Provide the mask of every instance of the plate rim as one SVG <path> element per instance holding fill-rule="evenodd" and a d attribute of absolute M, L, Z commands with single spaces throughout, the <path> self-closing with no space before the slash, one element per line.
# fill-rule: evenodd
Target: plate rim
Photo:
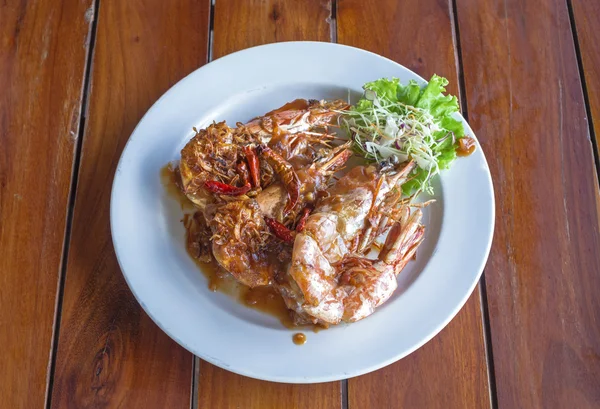
<path fill-rule="evenodd" d="M 229 366 L 217 359 L 197 351 L 164 326 L 156 316 L 152 313 L 136 291 L 124 269 L 119 249 L 116 244 L 115 235 L 116 230 L 114 213 L 117 205 L 115 192 L 125 155 L 142 123 L 153 113 L 164 99 L 176 89 L 183 86 L 198 72 L 216 64 L 224 64 L 230 59 L 238 58 L 242 55 L 255 53 L 258 49 L 263 49 L 292 46 L 300 44 L 318 47 L 350 49 L 354 52 L 366 54 L 393 64 L 399 68 L 406 70 L 423 82 L 428 83 L 423 77 L 398 62 L 370 51 L 351 46 L 335 43 L 315 41 L 287 41 L 260 45 L 237 51 L 205 64 L 189 73 L 166 90 L 151 106 L 141 118 L 132 131 L 122 151 L 115 171 L 111 188 L 110 207 L 110 231 L 116 258 L 123 277 L 136 300 L 152 320 L 162 331 L 186 350 L 212 364 L 231 372 L 256 379 L 282 383 L 305 384 L 335 381 L 351 378 L 372 372 L 392 364 L 409 355 L 427 343 L 437 335 L 452 321 L 464 306 L 480 281 L 491 250 L 494 235 L 496 210 L 494 185 L 488 163 L 484 153 L 475 134 L 461 112 L 456 113 L 466 127 L 466 132 L 474 136 L 485 164 L 486 173 L 491 195 L 490 206 L 490 232 L 485 245 L 485 250 L 478 267 L 478 273 L 467 291 L 455 307 L 440 324 L 418 343 L 390 358 L 371 365 L 365 366 L 350 373 L 341 374 L 337 372 L 328 375 L 308 377 L 288 376 L 265 376 L 258 373 Z"/>

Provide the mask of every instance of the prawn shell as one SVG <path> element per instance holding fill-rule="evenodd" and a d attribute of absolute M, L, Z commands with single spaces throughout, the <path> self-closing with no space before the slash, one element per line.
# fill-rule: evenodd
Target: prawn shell
<path fill-rule="evenodd" d="M 291 266 L 288 271 L 289 274 L 301 290 L 305 300 L 308 305 L 317 306 L 334 289 L 335 285 L 334 279 L 336 274 L 335 270 L 322 254 L 318 244 L 312 237 L 304 234 L 298 234 L 294 243 Z M 310 263 L 306 262 L 310 259 Z"/>

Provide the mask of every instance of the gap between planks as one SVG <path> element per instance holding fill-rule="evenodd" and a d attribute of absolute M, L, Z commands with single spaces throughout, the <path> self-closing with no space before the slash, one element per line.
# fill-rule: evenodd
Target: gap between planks
<path fill-rule="evenodd" d="M 337 38 L 338 38 L 337 31 L 337 6 L 338 1 L 336 0 L 331 0 L 330 5 L 329 3 L 330 9 L 330 14 L 328 24 L 329 22 L 330 30 L 330 42 L 334 43 L 338 43 Z"/>
<path fill-rule="evenodd" d="M 348 388 L 348 379 L 345 379 L 339 382 L 341 382 L 341 408 L 344 409 L 349 409 Z"/>
<path fill-rule="evenodd" d="M 191 380 L 190 409 L 198 409 L 199 396 L 198 393 L 199 389 L 200 367 L 200 359 L 197 355 L 192 355 L 193 358 Z M 207 64 L 211 62 L 213 58 L 214 23 L 215 4 L 217 0 L 211 0 L 209 10 L 208 33 L 207 58 Z"/>
<path fill-rule="evenodd" d="M 482 317 L 484 346 L 486 355 L 486 370 L 487 370 L 490 405 L 490 409 L 498 409 L 498 402 L 497 391 L 493 353 L 491 332 L 490 319 L 486 287 L 485 272 L 485 268 L 479 283 L 479 292 L 481 313 Z M 456 0 L 449 0 L 449 10 L 454 47 L 455 55 L 455 64 L 457 72 L 459 98 L 462 114 L 467 123 L 469 119 L 468 108 L 466 97 L 466 89 L 463 66 L 464 68 L 458 19 L 458 10 Z"/>
<path fill-rule="evenodd" d="M 208 33 L 207 59 L 207 64 L 213 60 L 213 51 L 214 29 L 214 20 L 215 6 L 216 0 L 211 0 L 211 2 L 209 10 Z"/>
<path fill-rule="evenodd" d="M 85 14 L 84 18 L 90 19 L 89 24 L 87 51 L 83 81 L 81 89 L 80 108 L 77 138 L 75 145 L 73 165 L 72 167 L 65 230 L 63 240 L 63 250 L 59 270 L 56 295 L 54 319 L 50 349 L 50 358 L 47 369 L 45 409 L 50 409 L 52 404 L 52 397 L 54 374 L 56 367 L 56 361 L 62 314 L 62 306 L 67 266 L 68 262 L 70 240 L 80 166 L 81 153 L 82 149 L 88 105 L 89 93 L 91 86 L 91 77 L 98 21 L 100 0 L 93 0 L 92 4 Z"/>
<path fill-rule="evenodd" d="M 192 355 L 193 359 L 192 370 L 191 389 L 190 404 L 190 409 L 198 409 L 198 403 L 199 397 L 198 392 L 199 388 L 200 366 L 200 359 L 198 356 Z"/>
<path fill-rule="evenodd" d="M 566 0 L 566 2 L 574 46 L 578 70 L 580 78 L 585 106 L 589 136 L 593 149 L 592 149 L 596 170 L 597 180 L 600 180 L 600 152 L 597 137 L 594 128 L 594 119 L 600 122 L 600 118 L 593 118 L 592 116 L 589 96 L 589 92 L 586 81 L 585 74 L 579 41 L 574 13 L 572 4 L 572 0 Z"/>

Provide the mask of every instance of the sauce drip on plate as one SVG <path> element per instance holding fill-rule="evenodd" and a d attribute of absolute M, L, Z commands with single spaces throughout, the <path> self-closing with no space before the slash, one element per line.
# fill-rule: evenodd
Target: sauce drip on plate
<path fill-rule="evenodd" d="M 302 333 L 295 333 L 292 338 L 295 345 L 302 345 L 306 343 L 306 336 Z"/>
<path fill-rule="evenodd" d="M 476 149 L 476 145 L 474 139 L 469 137 L 464 137 L 459 140 L 459 145 L 456 150 L 456 152 L 457 156 L 462 157 L 468 156 L 472 154 L 475 150 Z"/>

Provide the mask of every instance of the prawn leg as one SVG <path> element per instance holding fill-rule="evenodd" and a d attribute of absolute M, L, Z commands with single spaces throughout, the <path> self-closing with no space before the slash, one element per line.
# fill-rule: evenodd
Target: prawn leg
<path fill-rule="evenodd" d="M 403 217 L 400 221 L 396 222 L 390 231 L 382 248 L 379 255 L 379 260 L 394 266 L 394 272 L 397 277 L 408 261 L 412 259 L 416 252 L 416 250 L 424 238 L 424 227 L 420 222 L 422 215 L 421 209 L 417 209 L 411 213 L 408 217 Z"/>
<path fill-rule="evenodd" d="M 284 209 L 284 213 L 289 213 L 295 206 L 298 201 L 300 193 L 300 181 L 292 165 L 271 149 L 265 146 L 259 146 L 259 152 L 274 169 L 277 174 L 281 177 L 282 182 L 285 187 L 288 194 L 288 201 Z"/>
<path fill-rule="evenodd" d="M 394 207 L 401 198 L 402 192 L 401 185 L 406 182 L 409 174 L 417 164 L 412 160 L 398 172 L 389 176 L 384 174 L 380 177 L 375 188 L 375 197 L 379 196 L 380 191 L 388 191 L 381 201 L 374 201 L 367 217 L 368 227 L 365 228 L 359 240 L 359 246 L 354 250 L 358 253 L 363 253 L 367 251 L 377 237 L 385 232 L 390 226 L 389 220 L 386 216 Z"/>
<path fill-rule="evenodd" d="M 331 174 L 340 169 L 347 161 L 352 155 L 352 151 L 350 149 L 352 142 L 350 141 L 333 149 L 329 155 L 313 165 L 320 174 Z"/>
<path fill-rule="evenodd" d="M 422 241 L 424 236 L 424 226 L 420 224 L 422 213 L 418 209 L 403 222 L 396 222 L 392 227 L 377 260 L 355 257 L 344 260 L 341 264 L 344 270 L 340 277 L 340 283 L 345 286 L 347 296 L 344 300 L 344 311 L 342 319 L 347 322 L 354 322 L 364 318 L 374 312 L 376 308 L 388 300 L 397 287 L 397 276 L 416 253 L 416 249 Z"/>

